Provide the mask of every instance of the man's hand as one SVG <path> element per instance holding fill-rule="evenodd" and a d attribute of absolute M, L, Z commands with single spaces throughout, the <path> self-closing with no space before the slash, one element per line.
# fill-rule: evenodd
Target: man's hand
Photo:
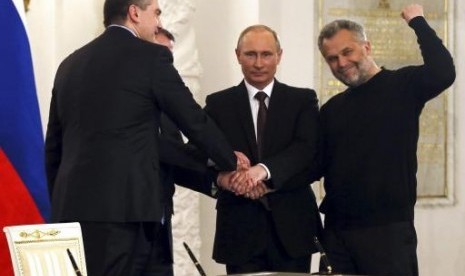
<path fill-rule="evenodd" d="M 238 158 L 238 169 L 233 172 L 220 172 L 218 175 L 217 182 L 218 186 L 224 189 L 232 192 L 238 195 L 242 195 L 252 199 L 256 199 L 262 196 L 269 191 L 263 181 L 267 178 L 267 172 L 261 165 L 257 165 L 250 167 L 250 162 L 247 157 L 243 154 L 239 152 L 234 152 Z"/>
<path fill-rule="evenodd" d="M 243 195 L 249 192 L 257 186 L 260 181 L 264 181 L 267 177 L 267 173 L 265 169 L 260 165 L 255 165 L 246 170 L 240 170 L 236 171 L 236 173 L 231 176 L 230 181 L 230 189 L 237 195 Z"/>
<path fill-rule="evenodd" d="M 254 200 L 260 198 L 266 194 L 270 191 L 263 181 L 259 181 L 257 185 L 251 190 L 247 193 L 243 195 L 247 198 L 249 198 Z"/>
<path fill-rule="evenodd" d="M 236 187 L 238 184 L 236 183 L 246 182 L 248 177 L 245 170 L 240 170 L 242 171 L 221 172 L 218 174 L 217 181 L 217 185 L 223 189 L 230 191 L 235 192 Z M 236 182 L 233 182 L 233 178 L 234 180 Z"/>
<path fill-rule="evenodd" d="M 246 155 L 241 152 L 235 151 L 234 152 L 235 156 L 236 154 L 237 160 L 237 168 L 238 170 L 243 169 L 248 169 L 250 166 L 250 161 Z"/>
<path fill-rule="evenodd" d="M 423 17 L 424 15 L 422 6 L 418 4 L 412 4 L 405 6 L 402 10 L 401 15 L 403 19 L 407 22 L 407 25 L 410 21 L 410 20 L 414 18 L 414 17 L 421 16 Z"/>
<path fill-rule="evenodd" d="M 250 178 L 253 183 L 253 187 L 257 185 L 257 182 L 266 180 L 268 176 L 267 173 L 267 172 L 264 167 L 258 164 L 256 165 L 255 165 L 248 170 L 248 173 Z"/>

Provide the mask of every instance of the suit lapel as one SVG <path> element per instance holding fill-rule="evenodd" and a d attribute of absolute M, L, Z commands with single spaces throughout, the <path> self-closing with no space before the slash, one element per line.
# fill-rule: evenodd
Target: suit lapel
<path fill-rule="evenodd" d="M 255 132 L 255 128 L 253 122 L 250 104 L 247 90 L 243 81 L 241 83 L 237 88 L 235 100 L 235 105 L 237 108 L 235 109 L 237 118 L 238 118 L 245 134 L 249 148 L 249 149 L 252 154 L 254 160 L 258 160 L 258 155 L 256 139 Z"/>
<path fill-rule="evenodd" d="M 279 132 L 282 131 L 289 122 L 284 122 L 282 114 L 289 112 L 288 101 L 288 97 L 286 96 L 286 92 L 282 84 L 275 80 L 275 82 L 271 96 L 268 108 L 266 126 L 265 124 L 263 147 L 263 153 L 266 158 L 267 153 L 272 146 L 273 142 L 278 135 L 279 138 Z"/>

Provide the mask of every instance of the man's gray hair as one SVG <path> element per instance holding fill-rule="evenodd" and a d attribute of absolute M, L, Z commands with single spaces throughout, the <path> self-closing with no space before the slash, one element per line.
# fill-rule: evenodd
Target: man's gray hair
<path fill-rule="evenodd" d="M 336 20 L 331 22 L 324 26 L 320 32 L 318 39 L 318 45 L 320 52 L 322 49 L 323 40 L 332 38 L 335 34 L 341 30 L 346 30 L 350 31 L 359 42 L 363 42 L 367 41 L 366 33 L 365 32 L 364 27 L 360 24 L 356 22 L 349 20 L 342 19 Z"/>

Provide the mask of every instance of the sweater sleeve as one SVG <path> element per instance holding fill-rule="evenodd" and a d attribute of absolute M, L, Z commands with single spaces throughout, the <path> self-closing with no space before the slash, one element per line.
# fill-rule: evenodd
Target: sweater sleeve
<path fill-rule="evenodd" d="M 414 18 L 409 22 L 409 26 L 414 30 L 417 37 L 417 41 L 420 48 L 424 63 L 417 72 L 418 75 L 416 76 L 419 80 L 418 85 L 415 90 L 417 94 L 416 96 L 426 102 L 427 101 L 437 96 L 454 82 L 456 74 L 452 56 L 435 32 L 428 24 L 424 17 L 419 16 Z"/>

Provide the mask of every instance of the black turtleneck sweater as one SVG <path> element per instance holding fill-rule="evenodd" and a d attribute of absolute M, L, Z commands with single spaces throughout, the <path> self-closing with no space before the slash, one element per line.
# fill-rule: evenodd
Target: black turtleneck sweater
<path fill-rule="evenodd" d="M 456 75 L 452 57 L 434 31 L 427 23 L 423 17 L 416 17 L 410 21 L 409 25 L 416 33 L 424 62 L 422 66 L 409 66 L 394 70 L 383 69 L 368 81 L 360 86 L 348 89 L 330 99 L 321 109 L 323 141 L 323 172 L 326 195 L 320 209 L 326 216 L 326 226 L 366 226 L 383 224 L 392 222 L 413 220 L 414 206 L 416 201 L 417 143 L 419 135 L 419 117 L 426 102 L 438 95 L 453 83 Z"/>

